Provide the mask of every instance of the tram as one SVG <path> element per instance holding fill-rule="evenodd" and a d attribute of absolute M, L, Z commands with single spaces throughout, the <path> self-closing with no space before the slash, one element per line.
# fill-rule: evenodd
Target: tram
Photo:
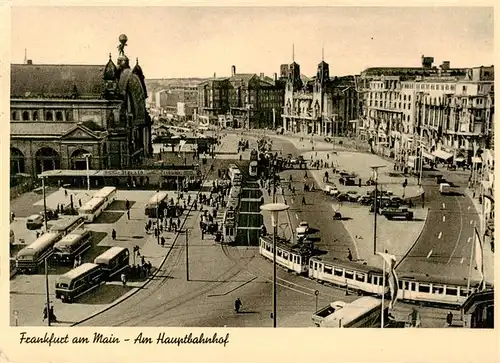
<path fill-rule="evenodd" d="M 252 177 L 257 177 L 258 175 L 258 162 L 256 161 L 251 161 L 249 165 L 249 176 Z"/>

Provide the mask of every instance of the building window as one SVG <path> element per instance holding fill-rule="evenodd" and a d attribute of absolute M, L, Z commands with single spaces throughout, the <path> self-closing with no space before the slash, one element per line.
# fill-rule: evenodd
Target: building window
<path fill-rule="evenodd" d="M 63 113 L 61 111 L 57 111 L 56 114 L 56 121 L 63 121 Z"/>
<path fill-rule="evenodd" d="M 52 111 L 47 111 L 46 113 L 45 120 L 48 121 L 53 121 L 53 116 Z"/>
<path fill-rule="evenodd" d="M 411 101 L 411 95 L 408 95 L 408 101 Z"/>
<path fill-rule="evenodd" d="M 29 113 L 28 111 L 24 111 L 22 114 L 22 120 L 24 121 L 28 121 L 29 119 Z"/>
<path fill-rule="evenodd" d="M 14 111 L 12 113 L 12 120 L 17 120 L 17 116 L 18 118 L 17 114 L 17 113 L 18 112 Z"/>
<path fill-rule="evenodd" d="M 39 120 L 38 111 L 34 111 L 33 114 L 33 120 L 37 121 Z"/>
<path fill-rule="evenodd" d="M 66 110 L 65 113 L 66 117 L 66 121 L 73 121 L 73 114 L 72 110 Z"/>

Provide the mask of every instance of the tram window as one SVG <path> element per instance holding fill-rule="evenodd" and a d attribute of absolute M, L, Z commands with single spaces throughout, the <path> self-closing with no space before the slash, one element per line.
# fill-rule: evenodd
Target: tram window
<path fill-rule="evenodd" d="M 372 276 L 373 281 L 373 285 L 377 285 L 378 283 L 378 276 Z"/>
<path fill-rule="evenodd" d="M 408 281 L 404 281 L 404 290 L 407 290 L 408 292 L 410 285 L 410 283 Z"/>
<path fill-rule="evenodd" d="M 432 293 L 435 294 L 443 294 L 444 292 L 444 287 L 440 285 L 433 285 L 432 289 Z"/>
<path fill-rule="evenodd" d="M 314 262 L 314 269 L 317 270 L 317 264 L 318 263 Z"/>
<path fill-rule="evenodd" d="M 313 268 L 313 261 L 310 261 L 310 268 Z"/>
<path fill-rule="evenodd" d="M 280 258 L 282 255 L 282 251 L 279 249 L 277 249 L 277 254 Z"/>
<path fill-rule="evenodd" d="M 452 287 L 448 287 L 447 285 L 446 290 L 446 295 L 458 296 L 457 295 L 457 288 Z"/>
<path fill-rule="evenodd" d="M 383 286 L 383 278 L 381 277 L 379 277 L 378 281 L 378 285 L 381 286 Z"/>
<path fill-rule="evenodd" d="M 349 279 L 353 279 L 354 275 L 355 274 L 351 271 L 347 271 L 347 269 L 345 273 L 345 278 Z"/>
<path fill-rule="evenodd" d="M 296 256 L 296 260 L 299 265 L 301 262 L 301 257 L 300 256 Z"/>
<path fill-rule="evenodd" d="M 372 277 L 373 276 L 369 275 L 367 277 L 367 283 L 370 284 L 372 283 Z"/>
<path fill-rule="evenodd" d="M 334 275 L 337 276 L 343 276 L 343 271 L 344 270 L 335 268 L 334 271 Z"/>
<path fill-rule="evenodd" d="M 398 284 L 399 289 L 403 289 L 403 281 L 400 280 L 399 279 Z"/>
<path fill-rule="evenodd" d="M 416 291 L 416 283 L 414 282 L 413 281 L 410 285 L 410 290 L 412 291 Z"/>
<path fill-rule="evenodd" d="M 460 296 L 463 297 L 467 297 L 468 295 L 468 293 L 467 288 L 460 288 Z"/>
<path fill-rule="evenodd" d="M 356 273 L 356 280 L 362 282 L 366 281 L 365 280 L 365 275 L 360 273 Z"/>
<path fill-rule="evenodd" d="M 283 252 L 283 257 L 284 259 L 288 259 L 288 253 L 284 252 Z"/>
<path fill-rule="evenodd" d="M 267 251 L 271 251 L 271 246 L 268 244 L 266 244 L 266 249 Z"/>
<path fill-rule="evenodd" d="M 332 270 L 333 270 L 331 266 L 326 266 L 325 264 L 324 269 L 324 273 L 328 274 L 332 274 Z"/>
<path fill-rule="evenodd" d="M 430 292 L 430 287 L 429 285 L 419 284 L 419 292 L 428 293 Z"/>

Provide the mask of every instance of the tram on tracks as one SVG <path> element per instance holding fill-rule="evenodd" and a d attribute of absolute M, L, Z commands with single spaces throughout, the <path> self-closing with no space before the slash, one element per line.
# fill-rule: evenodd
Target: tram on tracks
<path fill-rule="evenodd" d="M 334 286 L 356 291 L 361 294 L 380 296 L 389 294 L 389 273 L 386 273 L 386 287 L 383 286 L 383 270 L 360 263 L 336 259 L 330 259 L 312 254 L 307 249 L 301 248 L 297 245 L 292 245 L 281 242 L 277 243 L 276 264 L 292 272 L 303 275 L 322 283 L 328 283 Z M 468 284 L 466 280 L 453 279 L 442 276 L 430 276 L 423 274 L 405 274 L 398 275 L 398 287 L 397 296 L 399 300 L 433 305 L 460 306 L 464 303 L 468 296 L 478 290 L 479 281 L 472 281 Z M 266 259 L 273 260 L 273 243 L 271 238 L 261 237 L 260 242 L 259 253 Z"/>

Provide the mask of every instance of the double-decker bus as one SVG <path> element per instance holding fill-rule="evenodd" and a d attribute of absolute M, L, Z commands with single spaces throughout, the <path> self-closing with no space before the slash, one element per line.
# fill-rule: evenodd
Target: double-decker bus
<path fill-rule="evenodd" d="M 145 214 L 150 218 L 157 218 L 157 211 L 160 218 L 163 217 L 164 211 L 168 206 L 168 192 L 161 191 L 153 195 L 149 200 L 145 207 Z"/>
<path fill-rule="evenodd" d="M 61 237 L 63 237 L 77 229 L 77 228 L 82 227 L 85 221 L 85 218 L 81 216 L 74 216 L 76 217 L 71 217 L 67 219 L 64 219 L 59 222 L 51 227 L 50 232 L 54 232 L 62 234 L 61 235 Z"/>
<path fill-rule="evenodd" d="M 53 252 L 53 245 L 61 239 L 61 234 L 56 232 L 48 232 L 50 233 L 45 233 L 28 246 L 19 251 L 16 257 L 16 263 L 18 272 L 23 273 L 27 272 L 32 273 L 37 272 L 39 265 L 43 264 L 45 259 L 51 256 Z"/>

